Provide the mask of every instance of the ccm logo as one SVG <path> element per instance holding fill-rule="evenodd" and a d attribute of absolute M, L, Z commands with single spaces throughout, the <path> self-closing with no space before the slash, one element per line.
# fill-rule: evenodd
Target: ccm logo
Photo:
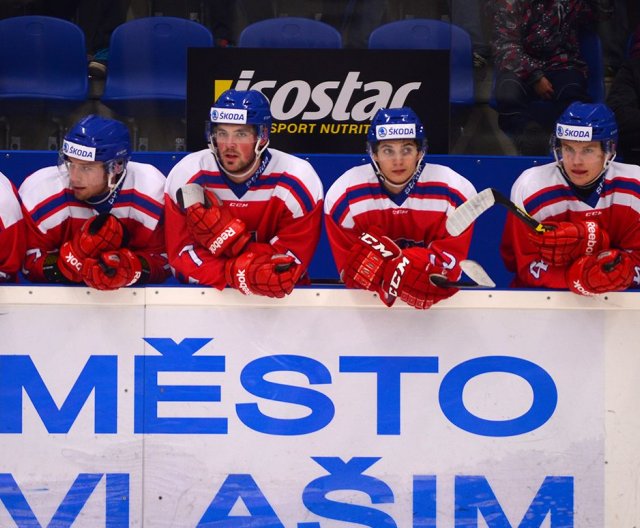
<path fill-rule="evenodd" d="M 398 296 L 398 289 L 400 285 L 401 281 L 406 269 L 406 267 L 410 262 L 408 258 L 403 256 L 402 260 L 398 264 L 395 269 L 389 285 L 388 292 L 391 295 Z"/>

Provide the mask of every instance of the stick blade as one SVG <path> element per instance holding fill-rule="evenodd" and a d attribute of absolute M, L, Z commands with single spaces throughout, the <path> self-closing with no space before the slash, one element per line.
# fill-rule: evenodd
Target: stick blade
<path fill-rule="evenodd" d="M 481 288 L 495 288 L 495 283 L 488 275 L 479 263 L 471 260 L 463 260 L 460 264 L 460 268 L 470 279 L 462 279 L 455 281 L 451 281 L 444 275 L 435 273 L 430 275 L 429 279 L 432 284 L 439 287 L 444 288 L 472 289 Z"/>
<path fill-rule="evenodd" d="M 460 262 L 460 267 L 465 274 L 480 286 L 488 288 L 493 288 L 497 285 L 495 283 L 480 264 L 478 262 L 471 260 L 464 260 Z"/>
<path fill-rule="evenodd" d="M 495 197 L 491 188 L 487 188 L 472 197 L 455 209 L 448 217 L 445 225 L 447 232 L 453 236 L 458 236 L 468 229 L 473 222 L 483 213 L 495 204 Z"/>
<path fill-rule="evenodd" d="M 199 203 L 204 205 L 205 201 L 204 191 L 203 187 L 197 184 L 191 183 L 185 185 L 178 189 L 176 196 L 178 204 L 182 209 L 186 209 L 192 205 Z"/>

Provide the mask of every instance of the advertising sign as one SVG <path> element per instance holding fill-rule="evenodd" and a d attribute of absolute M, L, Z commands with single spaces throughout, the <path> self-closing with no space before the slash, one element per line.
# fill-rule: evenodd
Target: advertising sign
<path fill-rule="evenodd" d="M 475 526 L 537 528 L 604 527 L 604 327 L 598 311 L 497 309 L 439 310 L 432 311 L 274 306 L 4 306 L 2 318 L 3 338 L 0 355 L 0 526 L 38 526 L 183 528 L 201 526 L 309 528 Z"/>
<path fill-rule="evenodd" d="M 363 153 L 370 120 L 380 107 L 411 106 L 424 122 L 431 153 L 448 153 L 449 121 L 449 52 L 445 50 L 372 50 L 210 48 L 189 49 L 187 96 L 187 149 L 191 151 L 206 148 L 204 129 L 212 103 L 226 89 L 258 89 L 270 99 L 273 119 L 271 138 L 273 147 L 295 153 Z"/>

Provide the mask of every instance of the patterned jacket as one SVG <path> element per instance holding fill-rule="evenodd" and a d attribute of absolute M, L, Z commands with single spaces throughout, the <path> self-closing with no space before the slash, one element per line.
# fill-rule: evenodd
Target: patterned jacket
<path fill-rule="evenodd" d="M 496 0 L 494 7 L 494 38 L 493 42 L 495 62 L 499 72 L 513 72 L 526 83 L 533 84 L 543 77 L 545 71 L 561 70 L 575 68 L 587 75 L 587 66 L 580 56 L 579 31 L 586 25 L 596 20 L 605 18 L 611 14 L 611 0 Z"/>

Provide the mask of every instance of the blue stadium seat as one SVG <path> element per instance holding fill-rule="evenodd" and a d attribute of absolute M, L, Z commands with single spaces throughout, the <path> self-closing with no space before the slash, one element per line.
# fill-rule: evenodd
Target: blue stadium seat
<path fill-rule="evenodd" d="M 88 90 L 87 58 L 84 33 L 78 26 L 68 21 L 56 18 L 41 16 L 20 16 L 0 20 L 0 115 L 6 123 L 6 135 L 8 144 L 11 117 L 16 116 L 22 117 L 26 115 L 49 116 L 61 126 L 59 120 L 74 108 L 87 100 Z"/>
<path fill-rule="evenodd" d="M 599 35 L 594 31 L 583 31 L 580 36 L 580 47 L 581 53 L 588 66 L 588 92 L 594 102 L 601 103 L 605 102 L 604 61 L 601 41 Z"/>
<path fill-rule="evenodd" d="M 312 19 L 293 17 L 279 17 L 256 22 L 245 27 L 238 38 L 238 47 L 271 48 L 326 48 L 337 49 L 342 47 L 342 39 L 340 33 L 333 27 L 325 23 Z"/>
<path fill-rule="evenodd" d="M 184 117 L 186 100 L 187 72 L 187 49 L 191 47 L 212 47 L 214 42 L 211 32 L 203 25 L 183 18 L 158 16 L 142 18 L 129 21 L 119 26 L 113 31 L 110 41 L 108 67 L 104 91 L 101 100 L 107 106 L 117 113 L 130 118 L 168 114 Z"/>
<path fill-rule="evenodd" d="M 413 49 L 450 50 L 450 101 L 452 105 L 463 106 L 469 106 L 475 104 L 473 65 L 473 56 L 471 38 L 468 32 L 462 28 L 444 21 L 428 19 L 407 19 L 388 23 L 378 27 L 371 32 L 368 45 L 369 49 Z"/>

